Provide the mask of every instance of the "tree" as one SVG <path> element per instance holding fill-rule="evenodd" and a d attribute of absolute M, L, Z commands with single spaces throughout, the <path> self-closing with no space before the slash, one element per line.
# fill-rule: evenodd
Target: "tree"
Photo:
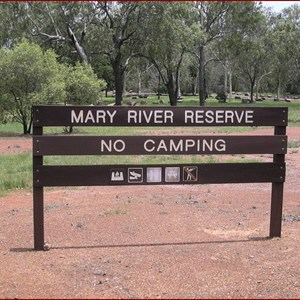
<path fill-rule="evenodd" d="M 29 39 L 32 37 L 29 33 L 29 24 L 27 16 L 28 12 L 27 6 L 25 3 L 17 2 L 6 1 L 1 3 L 0 10 L 0 47 L 4 47 L 10 49 L 14 47 L 16 43 L 20 42 L 23 37 Z"/>
<path fill-rule="evenodd" d="M 28 2 L 28 12 L 27 17 L 31 26 L 30 31 L 32 36 L 36 37 L 36 41 L 41 43 L 41 45 L 46 45 L 52 47 L 56 52 L 58 54 L 64 58 L 69 57 L 68 63 L 75 62 L 79 59 L 82 63 L 87 64 L 89 61 L 89 55 L 85 46 L 86 44 L 86 37 L 92 24 L 98 16 L 99 11 L 94 3 L 86 2 L 77 3 L 75 2 L 59 2 L 55 3 L 47 2 Z M 76 57 L 73 58 L 74 52 L 76 53 Z"/>
<path fill-rule="evenodd" d="M 267 83 L 269 89 L 275 89 L 278 96 L 286 92 L 299 91 L 299 31 L 299 5 L 294 5 L 277 15 L 272 15 L 262 9 L 260 3 L 252 1 L 238 2 L 223 1 L 175 2 L 121 2 L 111 1 L 93 2 L 2 2 L 0 12 L 0 46 L 11 50 L 24 37 L 39 44 L 44 50 L 53 49 L 59 62 L 74 66 L 79 62 L 87 65 L 91 64 L 98 78 L 105 78 L 109 90 L 115 89 L 115 104 L 121 105 L 125 88 L 125 74 L 127 78 L 127 87 L 134 88 L 138 91 L 142 88 L 150 88 L 156 91 L 158 86 L 168 92 L 171 105 L 176 105 L 181 86 L 182 90 L 199 91 L 199 105 L 204 105 L 206 95 L 210 85 L 214 85 L 214 91 L 222 90 L 231 92 L 233 83 L 245 83 L 251 92 L 251 100 L 255 89 Z M 52 103 L 60 99 L 65 102 L 66 92 L 65 88 L 66 80 L 57 75 L 48 82 L 49 91 L 45 92 L 44 99 L 52 95 Z"/>
<path fill-rule="evenodd" d="M 78 63 L 74 66 L 59 64 L 57 67 L 58 72 L 55 72 L 48 82 L 42 86 L 41 92 L 36 97 L 41 102 L 50 104 L 81 105 L 93 105 L 98 103 L 101 98 L 101 92 L 106 86 L 105 80 L 98 79 L 90 64 L 82 64 Z"/>
<path fill-rule="evenodd" d="M 105 93 L 106 98 L 108 95 L 108 91 L 110 91 L 114 90 L 114 78 L 113 71 L 111 65 L 107 57 L 95 54 L 90 56 L 90 63 L 92 66 L 94 71 L 98 78 L 101 78 L 106 82 Z"/>
<path fill-rule="evenodd" d="M 237 68 L 240 72 L 239 75 L 241 79 L 246 78 L 250 92 L 250 103 L 254 102 L 254 94 L 256 85 L 260 82 L 261 79 L 270 73 L 269 62 L 270 52 L 266 45 L 264 38 L 260 37 L 255 39 L 245 40 L 243 45 L 240 49 L 241 51 L 238 62 Z"/>
<path fill-rule="evenodd" d="M 0 104 L 1 108 L 8 114 L 23 125 L 23 134 L 30 134 L 32 122 L 31 108 L 33 104 L 50 103 L 87 104 L 94 104 L 100 97 L 101 90 L 105 88 L 105 82 L 97 78 L 90 65 L 82 65 L 78 64 L 74 67 L 70 67 L 60 64 L 56 60 L 56 56 L 52 50 L 43 51 L 38 45 L 31 43 L 26 40 L 22 40 L 13 50 L 7 50 L 1 49 L 0 66 L 0 91 L 3 99 Z"/>
<path fill-rule="evenodd" d="M 23 125 L 23 134 L 29 134 L 31 130 L 32 119 L 31 112 L 31 106 L 36 103 L 39 103 L 39 94 L 42 90 L 44 85 L 48 84 L 54 77 L 58 70 L 58 65 L 56 61 L 55 54 L 49 50 L 44 53 L 38 45 L 22 40 L 22 42 L 17 45 L 14 50 L 2 50 L 2 54 L 0 58 L 0 90 L 4 100 L 1 104 L 5 110 L 19 122 Z"/>
<path fill-rule="evenodd" d="M 206 81 L 205 68 L 207 64 L 210 60 L 207 56 L 207 48 L 215 41 L 223 37 L 225 32 L 224 33 L 225 21 L 226 15 L 233 3 L 227 2 L 219 2 L 199 1 L 195 3 L 193 12 L 194 14 L 194 26 L 193 24 L 195 34 L 194 35 L 194 54 L 197 58 L 198 62 L 199 73 L 198 77 L 199 83 L 199 100 L 200 106 L 204 106 L 205 102 L 206 89 L 205 82 Z"/>
<path fill-rule="evenodd" d="M 271 16 L 272 28 L 269 36 L 270 40 L 270 44 L 272 44 L 272 68 L 277 98 L 284 94 L 286 90 L 287 84 L 291 82 L 299 76 L 299 71 L 300 63 L 299 65 L 300 50 L 299 43 L 300 33 L 299 35 L 300 27 L 299 21 L 300 17 L 300 8 L 297 4 L 286 9 L 280 14 Z"/>
<path fill-rule="evenodd" d="M 102 17 L 98 19 L 96 25 L 93 30 L 93 38 L 98 41 L 98 45 L 99 53 L 106 55 L 108 58 L 112 67 L 114 77 L 115 93 L 115 105 L 122 105 L 124 85 L 124 75 L 129 63 L 132 58 L 136 56 L 135 45 L 136 42 L 135 37 L 139 26 L 140 20 L 138 16 L 140 4 L 133 2 L 109 2 L 105 1 L 97 4 L 98 9 L 100 9 L 102 13 Z"/>
<path fill-rule="evenodd" d="M 188 3 L 165 3 L 152 3 L 147 6 L 147 16 L 144 21 L 144 31 L 145 41 L 141 55 L 149 60 L 149 62 L 155 66 L 160 76 L 162 84 L 164 84 L 167 89 L 171 106 L 176 106 L 179 89 L 179 77 L 181 64 L 185 53 L 187 52 L 188 46 L 189 36 L 191 33 L 191 29 L 188 25 L 187 20 L 190 4 Z"/>
<path fill-rule="evenodd" d="M 251 11 L 250 22 L 239 35 L 239 39 L 236 63 L 236 67 L 239 72 L 240 79 L 245 79 L 248 83 L 248 87 L 250 91 L 250 103 L 254 102 L 254 96 L 255 88 L 264 77 L 270 74 L 270 67 L 272 59 L 272 42 L 269 38 L 269 21 L 266 15 L 262 12 L 261 6 L 253 4 L 254 5 Z"/>

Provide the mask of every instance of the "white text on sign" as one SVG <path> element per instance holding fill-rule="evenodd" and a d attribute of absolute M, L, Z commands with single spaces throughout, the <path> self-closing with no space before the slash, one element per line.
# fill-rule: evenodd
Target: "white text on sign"
<path fill-rule="evenodd" d="M 153 153 L 155 154 L 160 153 L 162 154 L 171 152 L 174 153 L 186 153 L 190 151 L 202 153 L 203 152 L 226 152 L 226 141 L 223 139 L 200 139 L 202 138 L 194 139 L 186 139 L 172 140 L 174 139 L 164 140 L 165 139 L 155 140 L 150 138 L 145 140 L 145 141 L 141 146 L 140 152 Z M 121 153 L 126 151 L 126 141 L 121 139 L 114 140 L 110 139 L 106 140 L 100 138 L 100 153 L 109 153 L 114 152 Z M 135 147 L 140 147 L 137 143 Z"/>
<path fill-rule="evenodd" d="M 241 123 L 250 124 L 254 123 L 254 110 L 243 110 L 239 111 L 235 110 L 206 110 L 198 109 L 196 110 L 186 109 L 180 117 L 183 122 L 187 125 L 216 124 L 243 124 Z M 161 110 L 157 109 L 149 110 L 129 110 L 125 112 L 126 114 L 126 122 L 128 125 L 157 124 L 161 124 L 172 125 L 177 121 L 174 114 L 174 111 L 170 110 Z M 96 110 L 78 110 L 80 111 L 71 110 L 71 123 L 75 125 L 78 124 L 99 124 L 114 125 L 120 117 L 118 114 L 125 114 L 117 110 L 112 110 L 98 109 Z"/>

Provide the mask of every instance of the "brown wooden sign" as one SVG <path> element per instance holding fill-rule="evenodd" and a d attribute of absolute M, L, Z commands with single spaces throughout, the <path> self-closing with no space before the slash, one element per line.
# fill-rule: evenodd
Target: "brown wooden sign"
<path fill-rule="evenodd" d="M 239 107 L 217 108 L 193 108 L 171 107 L 152 108 L 148 107 L 122 107 L 76 106 L 38 106 L 33 108 L 33 120 L 36 125 L 45 126 L 286 126 L 288 121 L 286 108 L 278 107 L 265 109 L 260 107 L 243 108 Z"/>
<path fill-rule="evenodd" d="M 272 182 L 272 190 L 270 229 L 270 237 L 281 236 L 281 228 L 283 193 L 283 186 L 285 179 L 285 154 L 287 150 L 286 128 L 288 120 L 288 109 L 284 107 L 269 108 L 255 107 L 238 108 L 234 107 L 218 108 L 122 107 L 80 106 L 34 106 L 32 110 L 33 116 L 33 187 L 34 209 L 34 250 L 44 250 L 44 187 L 53 186 L 158 185 L 191 184 L 224 183 L 239 183 Z M 186 126 L 193 126 L 197 128 L 208 126 L 274 126 L 274 135 L 247 136 L 241 135 L 208 135 L 128 136 L 89 136 L 43 135 L 44 126 Z M 235 154 L 273 154 L 273 162 L 237 163 L 222 163 L 202 164 L 198 163 L 141 165 L 132 164 L 96 165 L 44 165 L 43 156 L 89 155 L 210 155 L 212 154 L 230 155 Z"/>
<path fill-rule="evenodd" d="M 34 170 L 34 186 L 95 186 L 118 185 L 134 185 L 132 184 L 145 185 L 193 184 L 238 183 L 284 182 L 285 176 L 285 165 L 280 163 L 276 164 L 272 163 L 215 163 L 213 164 L 179 164 L 157 165 L 109 165 L 97 166 L 93 165 L 89 166 L 43 166 L 39 167 Z"/>
<path fill-rule="evenodd" d="M 33 140 L 33 151 L 35 156 L 44 155 L 166 155 L 183 154 L 187 155 L 204 154 L 264 154 L 268 153 L 273 154 L 285 154 L 287 147 L 287 140 L 286 136 L 194 136 L 83 136 L 36 136 Z"/>

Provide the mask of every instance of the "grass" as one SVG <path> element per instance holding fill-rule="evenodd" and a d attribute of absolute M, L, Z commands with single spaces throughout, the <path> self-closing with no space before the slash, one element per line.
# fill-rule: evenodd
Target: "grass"
<path fill-rule="evenodd" d="M 288 141 L 288 148 L 300 148 L 300 141 L 298 140 L 291 140 L 293 141 Z"/>
<path fill-rule="evenodd" d="M 22 133 L 22 126 L 20 123 L 14 122 L 11 122 L 3 124 L 1 122 L 0 124 L 0 136 L 3 137 L 11 137 L 20 136 Z"/>
<path fill-rule="evenodd" d="M 129 212 L 128 211 L 124 209 L 117 208 L 115 209 L 109 209 L 103 213 L 99 215 L 103 216 L 118 215 L 125 215 Z"/>
<path fill-rule="evenodd" d="M 220 162 L 220 159 L 215 155 L 208 155 L 204 156 L 198 155 L 193 155 L 189 156 L 183 155 L 169 155 L 163 156 L 153 155 L 141 156 L 127 156 L 81 156 L 59 157 L 45 157 L 44 161 L 46 165 L 68 165 L 113 164 L 117 162 L 120 164 L 145 164 L 208 163 Z M 185 127 L 187 128 L 179 127 L 130 127 L 130 129 L 126 127 L 75 127 L 75 134 L 94 135 L 154 135 L 158 133 L 168 135 L 175 133 L 184 135 L 202 133 L 200 134 L 213 133 L 230 133 L 235 132 L 242 133 L 248 131 L 252 131 L 253 127 Z M 26 189 L 32 187 L 32 164 L 31 153 L 23 154 L 2 154 L 0 164 L 0 196 L 4 196 L 7 192 L 18 189 Z M 289 126 L 300 126 L 300 103 L 293 103 L 266 101 L 254 104 L 241 104 L 241 100 L 231 100 L 226 103 L 219 103 L 214 99 L 208 99 L 205 107 L 234 107 L 245 106 L 247 107 L 256 106 L 272 107 L 285 106 L 289 107 Z M 0 137 L 17 137 L 21 136 L 22 130 L 22 125 L 13 121 L 12 123 L 0 124 Z M 158 103 L 157 97 L 149 97 L 145 106 L 168 106 L 167 96 L 162 96 L 163 104 Z M 198 97 L 184 97 L 184 101 L 177 106 L 187 107 L 198 106 Z M 254 160 L 249 160 L 245 157 L 236 155 L 230 158 L 227 162 L 254 162 Z M 63 133 L 63 128 L 53 128 L 51 127 L 44 130 L 45 134 L 59 134 Z M 300 148 L 300 141 L 289 141 L 288 148 Z M 105 105 L 113 102 L 113 98 L 108 98 L 103 101 Z M 131 99 L 125 97 L 124 104 Z M 141 102 L 136 99 L 137 105 Z"/>
<path fill-rule="evenodd" d="M 23 189 L 31 187 L 32 183 L 32 179 L 31 168 L 32 170 L 31 154 L 27 153 L 23 154 L 9 155 L 7 154 L 1 155 L 0 174 L 0 196 L 5 195 L 8 191 L 18 189 Z"/>
<path fill-rule="evenodd" d="M 91 156 L 58 156 L 57 157 L 51 156 L 44 158 L 44 164 L 47 165 L 102 165 L 100 164 L 112 165 L 116 164 L 116 160 L 118 164 L 173 164 L 189 162 L 194 163 L 206 163 L 214 162 L 211 160 L 214 160 L 212 155 L 208 155 L 204 156 L 200 155 L 135 155 L 133 159 L 133 155 L 126 155 L 118 156 L 114 155 L 104 156 Z"/>

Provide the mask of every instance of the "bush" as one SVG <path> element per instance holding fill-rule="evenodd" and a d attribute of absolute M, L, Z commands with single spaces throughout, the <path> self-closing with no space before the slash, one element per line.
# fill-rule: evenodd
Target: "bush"
<path fill-rule="evenodd" d="M 42 94 L 43 89 L 54 77 L 58 68 L 58 64 L 54 52 L 50 50 L 43 52 L 39 46 L 33 43 L 29 43 L 27 40 L 23 39 L 13 50 L 1 49 L 0 58 L 0 90 L 1 96 L 0 109 L 4 111 L 6 116 L 8 115 L 14 118 L 15 120 L 23 125 L 23 133 L 26 134 L 30 133 L 32 120 L 31 115 L 31 106 L 34 104 L 44 103 L 44 100 Z"/>
<path fill-rule="evenodd" d="M 218 102 L 226 102 L 227 98 L 227 94 L 223 91 L 219 92 L 218 91 L 216 98 L 218 100 L 220 101 Z"/>
<path fill-rule="evenodd" d="M 43 51 L 40 46 L 24 39 L 12 50 L 0 49 L 0 122 L 4 122 L 12 118 L 23 125 L 23 134 L 29 134 L 31 130 L 32 122 L 31 106 L 38 104 L 52 104 L 56 103 L 75 104 L 95 104 L 101 97 L 100 93 L 105 88 L 106 84 L 103 80 L 98 79 L 90 65 L 77 64 L 74 68 L 57 62 L 55 53 L 51 50 Z"/>
<path fill-rule="evenodd" d="M 76 64 L 76 67 L 69 67 L 65 80 L 66 88 L 66 96 L 65 103 L 70 104 L 96 104 L 97 101 L 101 100 L 101 90 L 105 89 L 106 85 L 105 81 L 98 79 L 92 69 L 91 65 Z"/>

